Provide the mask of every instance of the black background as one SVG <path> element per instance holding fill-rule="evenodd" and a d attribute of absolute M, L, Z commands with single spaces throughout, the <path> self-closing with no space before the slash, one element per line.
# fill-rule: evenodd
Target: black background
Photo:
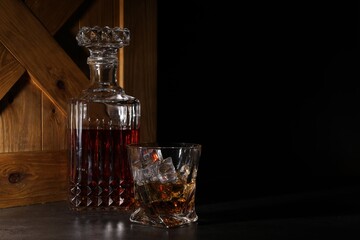
<path fill-rule="evenodd" d="M 210 202 L 240 198 L 246 198 L 327 189 L 357 184 L 360 173 L 360 70 L 358 5 L 340 2 L 318 2 L 267 3 L 245 4 L 241 2 L 211 4 L 206 1 L 180 2 L 158 1 L 158 141 L 171 141 L 197 142 L 204 146 L 198 174 L 197 202 Z"/>

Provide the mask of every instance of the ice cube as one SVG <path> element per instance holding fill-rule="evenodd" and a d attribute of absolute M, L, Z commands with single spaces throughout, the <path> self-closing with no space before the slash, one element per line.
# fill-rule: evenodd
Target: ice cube
<path fill-rule="evenodd" d="M 158 179 L 159 179 L 161 183 L 173 182 L 177 181 L 177 173 L 176 171 L 171 157 L 167 157 L 169 158 L 164 159 L 158 163 Z"/>
<path fill-rule="evenodd" d="M 174 182 L 177 181 L 178 177 L 177 178 L 177 173 L 173 164 L 171 156 L 167 158 L 162 160 L 157 159 L 156 161 L 152 162 L 149 161 L 147 166 L 141 169 L 139 168 L 135 170 L 134 179 L 139 185 L 152 181 L 152 182 L 156 181 L 160 181 L 162 183 Z"/>
<path fill-rule="evenodd" d="M 143 160 L 142 162 L 143 166 L 147 166 L 156 162 L 163 160 L 163 159 L 162 155 L 161 150 L 151 149 L 149 150 L 144 150 L 147 152 L 143 153 Z"/>
<path fill-rule="evenodd" d="M 157 178 L 158 172 L 158 165 L 157 163 L 153 163 L 144 168 L 139 168 L 135 170 L 135 174 L 134 179 L 139 185 L 146 183 L 150 181 L 158 181 L 158 176 Z"/>

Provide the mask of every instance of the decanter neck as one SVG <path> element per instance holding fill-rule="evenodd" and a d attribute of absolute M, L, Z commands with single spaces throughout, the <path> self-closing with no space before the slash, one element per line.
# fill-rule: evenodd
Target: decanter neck
<path fill-rule="evenodd" d="M 117 76 L 117 72 L 118 62 L 117 57 L 98 57 L 90 56 L 87 61 L 90 71 L 90 81 L 92 85 L 101 85 L 102 87 L 111 86 L 118 86 Z"/>

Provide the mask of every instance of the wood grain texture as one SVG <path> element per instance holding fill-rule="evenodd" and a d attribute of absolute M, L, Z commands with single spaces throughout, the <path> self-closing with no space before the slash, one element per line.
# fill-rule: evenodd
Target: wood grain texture
<path fill-rule="evenodd" d="M 42 125 L 41 128 L 42 136 L 41 143 L 42 141 L 42 146 L 41 150 L 48 151 L 63 150 L 67 149 L 66 140 L 66 131 L 67 123 L 66 125 L 67 118 L 47 97 L 42 93 L 41 102 L 41 110 L 42 108 L 41 117 L 42 115 L 41 121 Z"/>
<path fill-rule="evenodd" d="M 0 117 L 0 152 L 36 151 L 41 150 L 42 141 L 41 140 L 41 120 L 42 116 L 41 109 L 41 91 L 31 83 L 28 77 L 24 77 L 20 80 L 19 80 L 9 93 L 5 97 L 2 102 L 6 105 L 1 112 Z"/>
<path fill-rule="evenodd" d="M 49 32 L 53 35 L 57 32 L 74 13 L 81 5 L 85 0 L 64 0 L 60 1 L 56 0 L 25 0 L 24 2 L 31 11 L 40 21 Z"/>
<path fill-rule="evenodd" d="M 24 74 L 25 70 L 9 53 L 0 43 L 0 74 L 0 100 L 4 97 L 6 93 L 10 90 L 20 77 Z M 6 56 L 11 56 L 11 59 L 8 61 L 3 61 L 3 59 L 6 59 Z"/>
<path fill-rule="evenodd" d="M 42 25 L 28 10 L 28 8 L 18 0 L 2 0 L 0 3 L 0 40 L 2 43 L 31 75 L 37 80 L 36 85 L 58 106 L 60 110 L 66 114 L 67 99 L 79 94 L 82 89 L 87 85 L 89 81 L 67 54 L 63 50 Z"/>
<path fill-rule="evenodd" d="M 145 142 L 152 141 L 156 141 L 157 117 L 157 0 L 129 0 L 124 3 L 125 10 L 124 26 L 130 29 L 131 38 L 130 45 L 124 48 L 124 88 L 127 93 L 136 97 L 141 101 L 141 130 L 140 139 Z"/>
<path fill-rule="evenodd" d="M 94 0 L 88 5 L 86 10 L 86 14 L 82 15 L 78 23 L 79 23 L 78 27 L 87 26 L 100 26 L 119 27 L 119 21 L 120 5 L 123 0 Z"/>
<path fill-rule="evenodd" d="M 0 208 L 33 204 L 38 203 L 42 203 L 54 201 L 65 200 L 66 198 L 67 179 L 66 166 L 66 151 L 57 152 L 29 152 L 0 154 Z"/>
<path fill-rule="evenodd" d="M 34 14 L 42 23 L 49 32 L 53 35 L 75 11 L 80 5 L 84 0 L 67 0 L 63 1 L 47 0 L 26 0 L 25 3 L 31 10 Z M 6 94 L 25 71 L 25 70 L 20 64 L 7 50 L 1 43 L 0 45 L 0 101 L 5 94 Z M 48 9 L 57 9 L 57 11 L 51 11 Z"/>
<path fill-rule="evenodd" d="M 65 115 L 61 112 L 58 109 L 49 99 L 44 96 L 42 98 L 42 117 L 43 115 L 42 122 L 42 150 L 48 151 L 53 150 L 62 150 L 67 149 L 66 140 L 66 125 L 67 127 L 66 121 L 67 119 Z"/>
<path fill-rule="evenodd" d="M 0 109 L 1 128 L 0 152 L 10 152 L 38 150 L 61 150 L 65 149 L 65 122 L 66 116 L 44 95 L 40 89 L 37 90 L 32 87 L 28 86 L 21 89 L 22 84 L 18 84 L 17 88 L 12 91 L 21 92 L 19 96 L 32 96 L 35 92 L 41 96 L 41 102 L 35 101 L 30 97 L 29 99 L 18 97 L 16 103 L 7 105 L 7 99 L 2 101 L 3 109 L 7 106 L 11 106 L 10 110 Z M 79 6 L 84 0 L 61 1 L 45 0 L 27 0 L 26 4 L 52 35 L 61 27 L 64 22 Z M 0 50 L 0 100 L 5 96 L 19 79 L 26 71 L 2 44 Z M 17 120 L 12 114 L 14 110 L 26 113 Z M 51 13 L 50 9 L 54 8 L 64 10 L 55 14 Z M 20 132 L 26 125 L 29 131 Z M 9 97 L 13 98 L 14 93 L 9 93 Z M 26 103 L 22 105 L 21 101 Z M 27 114 L 24 109 L 28 110 Z M 36 80 L 32 80 L 34 81 L 36 86 Z"/>

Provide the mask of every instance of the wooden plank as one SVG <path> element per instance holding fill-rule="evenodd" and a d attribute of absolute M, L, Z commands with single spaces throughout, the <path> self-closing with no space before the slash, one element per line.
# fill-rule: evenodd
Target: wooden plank
<path fill-rule="evenodd" d="M 49 32 L 54 35 L 74 13 L 81 5 L 85 0 L 61 0 L 63 1 L 55 0 L 25 0 L 24 2 L 27 6 L 32 12 L 40 21 Z"/>
<path fill-rule="evenodd" d="M 39 19 L 48 31 L 53 35 L 57 32 L 57 31 L 65 22 L 75 11 L 81 4 L 85 0 L 68 0 L 64 1 L 52 0 L 26 0 L 25 3 L 31 10 L 35 16 Z M 7 50 L 3 45 L 0 45 L 0 100 L 11 88 L 20 77 L 24 74 L 25 70 L 17 61 Z M 49 9 L 57 9 L 57 11 L 49 11 Z M 3 61 L 5 59 L 8 61 Z"/>
<path fill-rule="evenodd" d="M 79 26 L 97 26 L 95 25 L 101 26 L 118 27 L 119 25 L 119 5 L 121 1 L 117 0 L 94 0 L 91 5 L 88 6 L 86 13 L 79 20 Z"/>
<path fill-rule="evenodd" d="M 42 100 L 42 141 L 43 147 L 42 145 L 42 150 L 47 151 L 63 150 L 66 149 L 66 125 L 67 127 L 66 121 L 67 119 L 65 115 L 61 112 L 58 109 L 51 101 L 43 95 Z"/>
<path fill-rule="evenodd" d="M 13 61 L 11 61 L 5 64 L 0 63 L 0 100 L 4 97 L 6 93 L 10 90 L 20 77 L 24 74 L 25 70 L 13 57 Z M 5 49 L 0 47 L 0 51 Z M 6 50 L 5 54 L 9 53 Z"/>
<path fill-rule="evenodd" d="M 37 81 L 36 84 L 53 102 L 66 115 L 67 99 L 69 98 L 78 95 L 83 88 L 89 83 L 88 79 L 52 37 L 49 33 L 20 0 L 2 0 L 0 3 L 0 41 L 33 77 Z"/>
<path fill-rule="evenodd" d="M 67 172 L 66 151 L 57 152 L 29 152 L 0 154 L 0 208 L 5 208 L 9 207 L 64 200 L 66 199 L 67 180 L 66 176 Z"/>
<path fill-rule="evenodd" d="M 41 127 L 41 120 L 42 116 L 41 109 L 41 91 L 31 83 L 28 77 L 25 76 L 19 80 L 2 101 L 4 109 L 2 111 L 0 115 L 0 153 L 10 152 L 41 150 L 42 146 Z"/>
<path fill-rule="evenodd" d="M 140 137 L 141 141 L 156 141 L 157 107 L 157 21 L 157 0 L 128 0 L 124 2 L 125 9 L 124 26 L 130 29 L 131 38 L 130 45 L 124 48 L 124 88 L 127 93 L 136 97 L 141 101 L 141 133 Z"/>

